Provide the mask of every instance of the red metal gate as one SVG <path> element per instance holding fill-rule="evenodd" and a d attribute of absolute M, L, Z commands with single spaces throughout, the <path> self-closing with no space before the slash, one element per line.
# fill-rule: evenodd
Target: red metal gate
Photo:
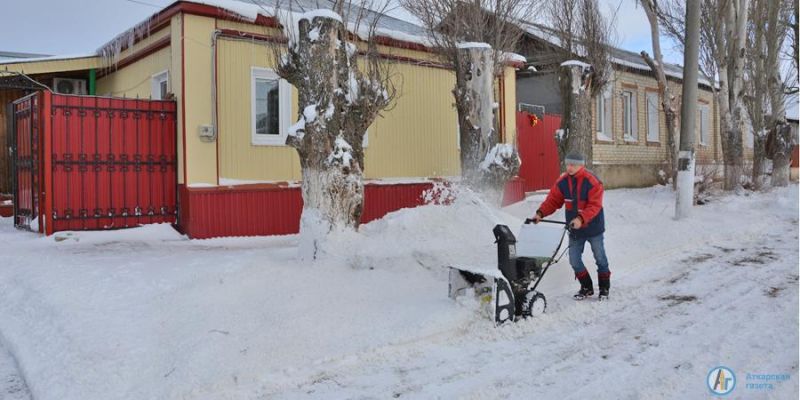
<path fill-rule="evenodd" d="M 39 101 L 41 113 L 32 112 L 31 125 L 39 127 L 39 157 L 32 164 L 41 171 L 39 175 L 42 222 L 44 227 L 39 230 L 49 234 L 58 231 L 111 229 L 163 222 L 175 222 L 177 214 L 176 105 L 171 101 L 160 101 L 65 95 L 42 92 L 32 96 Z M 14 166 L 20 176 L 25 169 L 23 164 Z M 16 185 L 21 190 L 28 186 Z M 26 199 L 20 197 L 21 205 Z"/>
<path fill-rule="evenodd" d="M 556 142 L 554 136 L 556 132 L 560 127 L 561 119 L 560 115 L 547 114 L 533 122 L 532 115 L 526 112 L 517 112 L 516 118 L 518 137 L 518 144 L 521 161 L 519 176 L 524 179 L 525 192 L 550 188 L 560 173 L 560 168 Z"/>
<path fill-rule="evenodd" d="M 40 97 L 37 92 L 13 102 L 10 108 L 13 114 L 8 117 L 12 119 L 11 140 L 12 162 L 15 170 L 12 174 L 12 189 L 14 196 L 14 223 L 16 227 L 35 231 L 39 231 L 38 221 L 39 211 L 39 203 L 38 198 L 41 178 L 40 157 Z"/>

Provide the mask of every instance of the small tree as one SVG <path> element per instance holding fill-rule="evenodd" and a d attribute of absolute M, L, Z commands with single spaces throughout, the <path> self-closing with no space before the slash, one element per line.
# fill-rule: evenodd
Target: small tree
<path fill-rule="evenodd" d="M 476 189 L 498 189 L 510 178 L 518 173 L 519 159 L 515 146 L 502 144 L 494 113 L 495 105 L 494 84 L 508 60 L 508 53 L 515 49 L 523 34 L 516 23 L 530 16 L 535 0 L 476 0 L 468 2 L 460 0 L 400 0 L 401 4 L 428 29 L 428 39 L 444 62 L 452 66 L 456 77 L 456 82 L 453 92 L 458 117 L 460 134 L 462 175 L 468 185 Z"/>
<path fill-rule="evenodd" d="M 671 179 L 674 189 L 676 184 L 677 165 L 675 161 L 678 153 L 677 143 L 678 131 L 677 118 L 679 103 L 678 99 L 672 92 L 665 74 L 663 56 L 661 48 L 660 32 L 658 18 L 659 11 L 657 0 L 640 0 L 650 25 L 652 47 L 654 59 L 649 56 L 647 52 L 642 51 L 641 56 L 653 72 L 658 83 L 658 92 L 665 119 L 667 142 L 667 149 L 666 153 L 668 176 Z"/>
<path fill-rule="evenodd" d="M 364 133 L 381 111 L 389 106 L 396 93 L 391 81 L 389 65 L 380 60 L 374 34 L 379 14 L 362 29 L 367 13 L 363 4 L 357 5 L 345 0 L 335 0 L 332 9 L 315 10 L 302 14 L 285 14 L 283 27 L 288 43 L 288 49 L 275 47 L 274 54 L 278 66 L 277 73 L 297 89 L 299 102 L 298 120 L 290 129 L 287 144 L 296 149 L 301 162 L 303 207 L 301 222 L 301 255 L 316 258 L 320 243 L 331 231 L 339 229 L 357 229 L 361 217 L 364 190 L 363 177 L 364 155 L 362 144 Z M 351 30 L 361 34 L 362 39 L 346 28 L 345 21 L 350 21 Z"/>
<path fill-rule="evenodd" d="M 596 0 L 564 0 L 547 3 L 547 14 L 560 45 L 559 53 L 560 65 L 559 78 L 562 103 L 562 134 L 556 138 L 562 170 L 564 169 L 564 160 L 567 154 L 574 151 L 584 154 L 587 166 L 592 166 L 592 103 L 596 96 L 601 95 L 611 78 L 612 69 L 608 50 L 614 23 L 605 19 L 600 11 Z"/>
<path fill-rule="evenodd" d="M 744 98 L 754 135 L 754 147 L 752 181 L 755 188 L 760 189 L 765 186 L 765 164 L 767 159 L 773 159 L 773 183 L 780 185 L 788 184 L 789 155 L 791 140 L 783 126 L 787 125 L 785 119 L 785 85 L 780 76 L 780 53 L 789 31 L 787 22 L 791 7 L 790 2 L 782 0 L 776 1 L 755 0 L 751 3 L 750 18 L 748 25 L 746 68 L 746 94 Z"/>

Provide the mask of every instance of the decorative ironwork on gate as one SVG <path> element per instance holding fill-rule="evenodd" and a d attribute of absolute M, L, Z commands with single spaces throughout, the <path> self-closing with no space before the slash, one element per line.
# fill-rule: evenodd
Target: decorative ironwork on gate
<path fill-rule="evenodd" d="M 176 110 L 175 102 L 56 94 L 48 92 L 39 92 L 32 97 L 39 99 L 41 114 L 34 110 L 30 118 L 32 128 L 39 126 L 38 148 L 31 148 L 31 152 L 40 156 L 30 159 L 31 168 L 39 169 L 38 179 L 30 184 L 14 185 L 21 190 L 41 182 L 43 197 L 41 201 L 34 195 L 33 202 L 40 208 L 46 234 L 64 230 L 95 230 L 121 228 L 151 223 L 175 222 L 177 217 L 177 173 Z M 15 160 L 15 175 L 21 179 L 28 167 L 28 159 L 18 156 Z"/>
<path fill-rule="evenodd" d="M 12 187 L 14 198 L 14 223 L 16 227 L 29 230 L 39 231 L 38 223 L 39 209 L 39 193 L 41 176 L 40 159 L 40 125 L 39 121 L 40 99 L 39 93 L 34 93 L 13 102 L 10 106 L 11 136 L 11 143 L 12 161 L 14 168 L 12 175 Z"/>

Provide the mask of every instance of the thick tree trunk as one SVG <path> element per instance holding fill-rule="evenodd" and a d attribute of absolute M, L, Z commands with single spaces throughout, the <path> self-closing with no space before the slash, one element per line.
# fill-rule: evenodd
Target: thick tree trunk
<path fill-rule="evenodd" d="M 593 69 L 590 65 L 576 61 L 569 61 L 562 63 L 560 85 L 562 97 L 563 112 L 562 125 L 562 134 L 557 140 L 561 171 L 565 170 L 564 159 L 571 152 L 581 153 L 585 158 L 587 168 L 591 168 L 593 162 L 592 149 L 592 126 L 591 122 L 592 98 L 591 83 L 594 73 Z"/>
<path fill-rule="evenodd" d="M 334 230 L 357 229 L 361 217 L 364 190 L 363 179 L 364 154 L 362 144 L 364 132 L 389 101 L 385 88 L 375 77 L 362 77 L 357 69 L 355 46 L 345 40 L 346 32 L 340 18 L 326 10 L 300 19 L 296 42 L 290 44 L 288 54 L 280 59 L 278 74 L 298 89 L 299 119 L 289 130 L 286 143 L 296 148 L 301 162 L 303 209 L 301 220 L 301 235 L 300 254 L 302 258 L 316 258 L 326 236 Z"/>
<path fill-rule="evenodd" d="M 791 149 L 792 149 L 791 127 L 784 121 L 778 121 L 774 128 L 774 140 L 771 151 L 773 163 L 772 176 L 772 186 L 788 186 L 790 179 Z"/>
<path fill-rule="evenodd" d="M 744 47 L 748 6 L 748 0 L 732 0 L 725 3 L 724 8 L 720 10 L 720 18 L 723 18 L 723 23 L 718 24 L 714 33 L 716 43 L 729 43 L 730 45 L 715 51 L 715 62 L 718 67 L 719 82 L 721 146 L 723 153 L 723 159 L 725 178 L 723 187 L 727 190 L 732 190 L 740 187 L 744 165 L 742 134 L 743 108 L 742 99 L 743 71 L 745 51 Z"/>
<path fill-rule="evenodd" d="M 453 91 L 458 114 L 460 133 L 462 176 L 469 182 L 478 182 L 481 176 L 479 165 L 491 147 L 498 142 L 497 133 L 494 128 L 493 105 L 494 101 L 493 90 L 494 75 L 493 51 L 490 47 L 476 43 L 463 45 L 457 49 L 460 62 L 457 66 L 456 72 L 457 84 Z"/>
<path fill-rule="evenodd" d="M 516 149 L 513 145 L 500 143 L 500 135 L 495 127 L 494 104 L 494 82 L 496 78 L 493 49 L 484 43 L 464 43 L 457 48 L 459 62 L 456 65 L 456 86 L 453 91 L 459 120 L 462 176 L 466 184 L 476 190 L 490 194 L 493 198 L 502 189 L 506 181 L 518 173 L 520 162 Z"/>

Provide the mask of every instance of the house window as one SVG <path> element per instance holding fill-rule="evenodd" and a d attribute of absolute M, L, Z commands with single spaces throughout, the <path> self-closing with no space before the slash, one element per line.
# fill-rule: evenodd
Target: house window
<path fill-rule="evenodd" d="M 167 98 L 169 90 L 168 78 L 169 74 L 167 69 L 151 77 L 151 98 L 155 100 L 163 100 Z"/>
<path fill-rule="evenodd" d="M 647 118 L 647 142 L 659 142 L 659 120 L 658 109 L 659 97 L 658 93 L 653 92 L 649 92 L 646 94 Z"/>
<path fill-rule="evenodd" d="M 285 80 L 280 79 L 276 73 L 269 69 L 253 67 L 251 73 L 251 91 L 252 145 L 284 145 L 288 129 L 290 113 L 291 87 Z"/>
<path fill-rule="evenodd" d="M 597 96 L 596 106 L 597 134 L 597 140 L 612 141 L 613 139 L 611 117 L 611 91 L 610 87 L 607 87 L 602 94 Z"/>
<path fill-rule="evenodd" d="M 637 122 L 638 118 L 636 99 L 636 93 L 632 91 L 623 91 L 622 94 L 623 128 L 623 136 L 624 140 L 634 142 L 638 140 L 638 131 Z"/>
<path fill-rule="evenodd" d="M 709 106 L 706 104 L 701 104 L 699 107 L 699 115 L 700 119 L 699 123 L 700 139 L 700 145 L 709 145 Z"/>

